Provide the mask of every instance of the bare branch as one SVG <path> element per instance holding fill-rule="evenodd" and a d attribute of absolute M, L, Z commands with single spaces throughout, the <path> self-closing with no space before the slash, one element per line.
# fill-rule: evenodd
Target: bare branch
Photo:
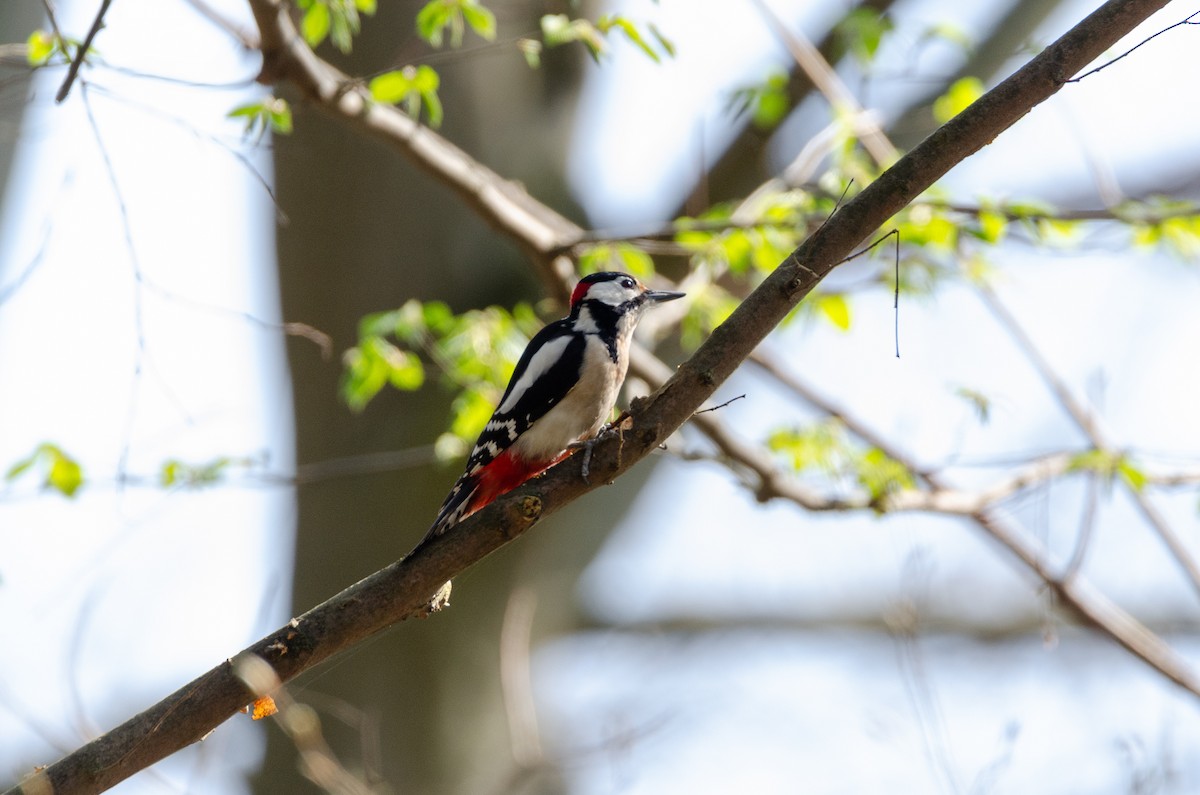
<path fill-rule="evenodd" d="M 112 0 L 102 0 L 101 5 L 91 26 L 82 43 L 77 48 L 75 54 L 69 66 L 67 74 L 55 97 L 56 103 L 62 103 L 68 95 L 95 37 L 103 26 L 104 22 L 104 17 L 107 12 Z"/>

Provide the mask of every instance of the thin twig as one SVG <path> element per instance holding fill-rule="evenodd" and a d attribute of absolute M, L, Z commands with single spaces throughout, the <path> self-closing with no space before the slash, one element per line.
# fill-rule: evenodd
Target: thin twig
<path fill-rule="evenodd" d="M 202 16 L 237 40 L 247 51 L 258 49 L 260 43 L 257 35 L 245 30 L 223 14 L 214 9 L 206 0 L 183 0 Z"/>
<path fill-rule="evenodd" d="M 1093 535 L 1098 504 L 1098 478 L 1093 472 L 1087 479 L 1084 507 L 1074 549 L 1070 558 L 1064 567 L 1060 578 L 1065 581 L 1073 578 L 1081 568 L 1086 556 Z"/>
<path fill-rule="evenodd" d="M 1200 22 L 1193 21 L 1200 15 L 1198 10 L 1186 18 L 1167 27 L 1153 34 L 1118 56 L 1097 67 L 1065 82 L 1072 83 L 1079 82 L 1091 75 L 1099 72 L 1127 57 L 1135 51 L 1156 38 L 1178 27 L 1188 25 L 1198 25 Z"/>
<path fill-rule="evenodd" d="M 726 407 L 738 400 L 743 399 L 746 397 L 745 393 L 734 397 L 720 404 L 707 408 L 696 411 L 693 416 L 715 411 Z"/>

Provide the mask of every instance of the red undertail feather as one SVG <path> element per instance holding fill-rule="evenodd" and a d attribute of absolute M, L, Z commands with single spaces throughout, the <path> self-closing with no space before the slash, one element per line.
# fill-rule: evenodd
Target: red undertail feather
<path fill-rule="evenodd" d="M 495 458 L 475 474 L 478 485 L 470 500 L 469 506 L 464 517 L 477 511 L 498 497 L 514 489 L 568 455 L 570 451 L 565 451 L 553 460 L 542 462 L 527 461 L 515 455 L 512 450 L 507 450 Z"/>

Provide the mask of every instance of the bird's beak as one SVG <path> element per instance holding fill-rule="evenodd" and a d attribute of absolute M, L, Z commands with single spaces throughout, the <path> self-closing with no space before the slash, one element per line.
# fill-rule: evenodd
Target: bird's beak
<path fill-rule="evenodd" d="M 660 303 L 675 300 L 685 296 L 684 292 L 656 291 L 648 291 L 642 293 L 642 298 L 649 303 Z"/>

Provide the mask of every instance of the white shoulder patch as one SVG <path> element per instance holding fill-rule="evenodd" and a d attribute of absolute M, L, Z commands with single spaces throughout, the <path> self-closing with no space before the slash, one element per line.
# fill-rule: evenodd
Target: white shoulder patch
<path fill-rule="evenodd" d="M 534 354 L 524 372 L 511 389 L 506 400 L 496 409 L 497 413 L 504 414 L 510 413 L 522 395 L 558 361 L 571 340 L 569 336 L 563 336 L 554 339 L 544 345 Z"/>
<path fill-rule="evenodd" d="M 572 325 L 573 330 L 580 333 L 599 333 L 599 328 L 586 305 L 579 307 L 577 316 Z"/>

